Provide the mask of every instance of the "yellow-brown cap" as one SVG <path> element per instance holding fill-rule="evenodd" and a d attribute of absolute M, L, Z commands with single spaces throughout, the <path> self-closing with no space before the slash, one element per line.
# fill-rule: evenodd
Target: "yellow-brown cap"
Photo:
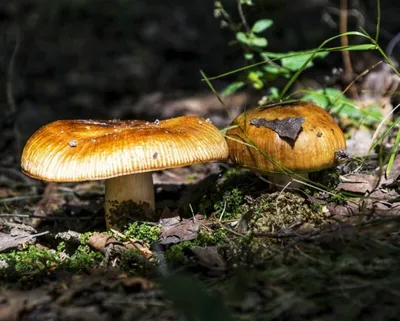
<path fill-rule="evenodd" d="M 22 154 L 21 166 L 24 173 L 35 178 L 48 181 L 66 182 L 105 179 L 130 174 L 184 166 L 204 162 L 228 159 L 228 148 L 224 137 L 210 121 L 196 116 L 184 116 L 171 119 L 152 122 L 141 121 L 137 120 L 131 121 L 108 120 L 104 121 L 86 120 L 63 120 L 54 122 L 44 126 L 35 132 L 26 144 Z"/>
<path fill-rule="evenodd" d="M 293 172 L 310 172 L 333 166 L 336 162 L 335 152 L 345 149 L 346 144 L 344 134 L 330 114 L 320 107 L 311 103 L 303 102 L 292 103 L 255 108 L 244 112 L 233 121 L 231 126 L 238 126 L 227 131 L 226 135 L 229 148 L 230 159 L 235 163 L 248 167 L 254 171 L 264 174 L 289 170 Z M 291 117 L 304 121 L 295 139 L 282 138 L 277 132 L 265 126 L 255 126 L 254 123 L 261 120 L 271 121 L 284 119 Z M 245 144 L 255 145 L 256 149 Z"/>

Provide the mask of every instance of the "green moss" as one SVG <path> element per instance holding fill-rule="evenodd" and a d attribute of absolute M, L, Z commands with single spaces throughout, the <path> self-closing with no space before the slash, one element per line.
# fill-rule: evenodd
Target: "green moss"
<path fill-rule="evenodd" d="M 288 192 L 278 192 L 270 194 L 265 194 L 257 198 L 250 204 L 245 204 L 240 208 L 244 216 L 244 220 L 248 223 L 248 229 L 255 233 L 276 233 L 286 229 L 295 230 L 302 228 L 315 228 L 329 221 L 328 212 L 322 207 L 313 207 L 309 205 L 304 198 L 296 194 Z"/>
<path fill-rule="evenodd" d="M 225 191 L 222 195 L 222 200 L 218 201 L 214 204 L 214 208 L 217 213 L 221 219 L 233 219 L 238 218 L 239 214 L 237 210 L 241 204 L 243 204 L 244 200 L 244 196 L 242 191 L 237 188 L 235 188 L 229 191 Z"/>
<path fill-rule="evenodd" d="M 18 279 L 21 277 L 36 274 L 47 274 L 62 263 L 62 259 L 57 251 L 53 250 L 36 248 L 38 247 L 32 245 L 27 247 L 24 251 L 12 251 L 8 253 L 0 254 L 0 260 L 2 263 L 2 268 L 0 271 L 0 275 L 1 279 L 6 279 L 11 280 Z"/>
<path fill-rule="evenodd" d="M 128 238 L 130 238 L 140 240 L 149 244 L 151 244 L 155 242 L 159 239 L 159 235 L 161 227 L 160 225 L 153 225 L 143 222 L 134 222 L 130 224 L 129 223 L 128 228 L 122 233 Z"/>
<path fill-rule="evenodd" d="M 124 271 L 135 274 L 143 275 L 147 275 L 153 271 L 154 267 L 143 255 L 138 249 L 130 249 L 121 252 L 119 258 L 120 259 L 119 264 L 119 268 Z"/>
<path fill-rule="evenodd" d="M 71 254 L 67 249 L 65 242 L 59 242 L 57 249 L 39 248 L 32 244 L 22 251 L 16 250 L 6 253 L 0 254 L 0 260 L 2 267 L 0 270 L 0 279 L 10 282 L 17 280 L 28 279 L 35 281 L 39 281 L 41 276 L 45 276 L 62 269 L 74 272 L 79 272 L 87 268 L 93 267 L 102 261 L 103 255 L 100 253 L 92 251 L 87 245 L 79 245 Z"/>
<path fill-rule="evenodd" d="M 321 171 L 310 173 L 309 176 L 310 180 L 316 182 L 321 185 L 328 189 L 332 189 L 336 187 L 340 182 L 340 172 L 337 167 L 332 167 L 334 168 L 329 168 Z"/>
<path fill-rule="evenodd" d="M 168 263 L 174 266 L 184 264 L 188 262 L 188 258 L 185 254 L 185 250 L 192 247 L 201 246 L 203 247 L 208 246 L 218 246 L 226 244 L 229 242 L 229 231 L 223 228 L 217 228 L 212 230 L 207 229 L 203 229 L 199 232 L 198 236 L 195 240 L 191 241 L 186 241 L 173 245 L 165 251 L 165 256 Z"/>
<path fill-rule="evenodd" d="M 80 236 L 80 243 L 83 244 L 87 244 L 87 243 L 89 239 L 89 238 L 93 236 L 94 232 L 85 232 L 87 233 L 82 233 Z"/>
<path fill-rule="evenodd" d="M 227 240 L 229 236 L 229 231 L 223 228 L 215 228 L 217 229 L 210 230 L 202 229 L 199 233 L 197 239 L 192 242 L 194 247 L 195 246 L 210 246 L 221 245 L 227 242 Z"/>
<path fill-rule="evenodd" d="M 173 245 L 165 251 L 165 258 L 167 262 L 173 266 L 175 266 L 187 263 L 188 259 L 185 254 L 184 251 L 189 248 L 193 246 L 193 242 L 187 241 L 185 241 L 178 244 Z"/>
<path fill-rule="evenodd" d="M 90 250 L 92 249 L 87 245 L 80 245 L 76 250 L 71 256 L 69 260 L 66 261 L 65 267 L 69 270 L 75 271 L 80 271 L 87 268 L 93 267 L 100 263 L 103 258 L 103 256 L 101 253 Z"/>
<path fill-rule="evenodd" d="M 341 192 L 337 192 L 336 194 L 332 195 L 330 194 L 327 200 L 328 204 L 330 202 L 332 202 L 338 205 L 345 205 L 347 203 L 346 198 Z"/>
<path fill-rule="evenodd" d="M 244 203 L 244 196 L 248 194 L 252 194 L 255 185 L 250 173 L 236 168 L 233 168 L 226 171 L 224 175 L 217 181 L 217 184 L 211 185 L 208 189 L 206 195 L 203 195 L 198 204 L 199 211 L 203 214 L 207 215 L 213 212 L 219 217 L 223 213 L 223 219 L 233 219 L 238 217 L 237 208 Z"/>

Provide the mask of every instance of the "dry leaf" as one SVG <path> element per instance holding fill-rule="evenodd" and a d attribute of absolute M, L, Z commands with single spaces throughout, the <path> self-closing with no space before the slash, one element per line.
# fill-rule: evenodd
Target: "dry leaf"
<path fill-rule="evenodd" d="M 256 119 L 251 119 L 250 124 L 255 126 L 258 128 L 261 126 L 268 128 L 276 132 L 280 137 L 284 138 L 288 138 L 292 140 L 296 139 L 302 127 L 302 125 L 306 120 L 302 117 L 288 117 L 281 120 L 276 119 L 271 121 L 269 121 L 264 118 Z"/>
<path fill-rule="evenodd" d="M 341 183 L 337 186 L 336 190 L 342 190 L 350 192 L 364 194 L 371 191 L 375 188 L 377 181 L 376 175 L 367 174 L 363 174 L 359 173 L 360 174 L 356 174 L 346 175 Z"/>
<path fill-rule="evenodd" d="M 160 233 L 160 244 L 166 245 L 167 244 L 174 244 L 179 242 L 192 240 L 197 238 L 199 228 L 203 223 L 204 225 L 206 221 L 202 215 L 197 214 L 193 217 L 189 219 L 182 219 L 178 216 L 164 219 L 160 220 L 162 225 Z"/>

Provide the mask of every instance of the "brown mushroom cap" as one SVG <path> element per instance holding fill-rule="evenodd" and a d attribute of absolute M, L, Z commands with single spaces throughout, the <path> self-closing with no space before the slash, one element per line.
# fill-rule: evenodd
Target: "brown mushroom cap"
<path fill-rule="evenodd" d="M 297 103 L 277 105 L 256 108 L 246 111 L 240 115 L 232 122 L 231 126 L 238 125 L 238 127 L 228 130 L 226 134 L 229 148 L 230 157 L 233 162 L 250 168 L 255 171 L 265 174 L 283 172 L 282 167 L 293 172 L 310 172 L 333 166 L 336 162 L 335 153 L 339 150 L 345 149 L 345 138 L 342 131 L 329 113 L 320 107 L 309 102 L 295 102 Z M 288 117 L 302 117 L 304 122 L 298 135 L 294 140 L 280 137 L 274 130 L 263 126 L 257 127 L 249 123 L 254 119 L 264 119 L 268 121 L 281 120 Z M 243 144 L 243 142 L 255 146 L 264 153 L 264 155 L 255 148 Z M 277 162 L 271 162 L 265 155 Z"/>
<path fill-rule="evenodd" d="M 152 122 L 140 121 L 128 121 L 108 120 L 104 121 L 86 120 L 63 120 L 54 122 L 44 126 L 34 133 L 27 143 L 23 151 L 21 163 L 22 169 L 27 175 L 41 180 L 65 182 L 106 179 L 118 176 L 184 166 L 196 163 L 227 159 L 228 155 L 228 148 L 224 137 L 211 122 L 197 116 L 185 116 L 171 119 Z"/>

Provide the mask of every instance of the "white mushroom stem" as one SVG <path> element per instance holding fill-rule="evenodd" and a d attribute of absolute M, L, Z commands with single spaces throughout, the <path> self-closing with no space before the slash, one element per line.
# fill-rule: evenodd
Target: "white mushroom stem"
<path fill-rule="evenodd" d="M 268 180 L 276 186 L 278 190 L 281 190 L 285 188 L 301 188 L 305 185 L 298 181 L 307 180 L 308 178 L 308 173 L 296 173 L 296 174 L 292 176 L 282 173 L 270 173 L 272 174 L 268 174 Z"/>
<path fill-rule="evenodd" d="M 133 174 L 111 178 L 105 181 L 105 213 L 107 229 L 113 228 L 110 223 L 110 210 L 112 206 L 110 202 L 115 201 L 119 202 L 126 201 L 133 201 L 136 203 L 148 203 L 151 209 L 155 209 L 154 188 L 152 172 L 141 173 Z"/>

